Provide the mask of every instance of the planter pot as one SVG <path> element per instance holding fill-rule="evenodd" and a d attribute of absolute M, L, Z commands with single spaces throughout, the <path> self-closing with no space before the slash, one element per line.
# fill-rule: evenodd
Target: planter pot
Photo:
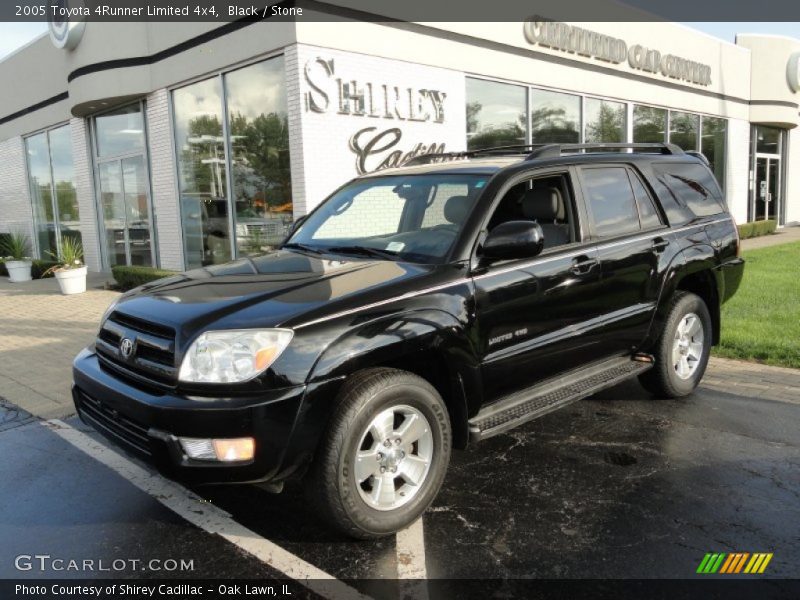
<path fill-rule="evenodd" d="M 86 286 L 87 267 L 84 266 L 79 268 L 60 271 L 55 271 L 55 277 L 59 283 L 62 293 L 66 295 L 75 294 L 85 292 Z"/>
<path fill-rule="evenodd" d="M 31 281 L 31 270 L 32 262 L 23 260 L 15 260 L 11 261 L 7 261 L 5 265 L 8 272 L 10 282 L 22 282 Z"/>

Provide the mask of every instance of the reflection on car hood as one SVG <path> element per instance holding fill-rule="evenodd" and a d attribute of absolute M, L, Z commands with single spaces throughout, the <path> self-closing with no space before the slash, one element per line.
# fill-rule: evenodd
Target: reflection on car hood
<path fill-rule="evenodd" d="M 149 321 L 171 326 L 185 335 L 214 323 L 219 328 L 244 328 L 277 326 L 313 313 L 314 317 L 369 302 L 375 295 L 390 294 L 395 287 L 408 291 L 407 281 L 431 273 L 436 267 L 389 261 L 318 257 L 286 250 L 280 250 L 264 255 L 190 271 L 138 289 L 123 298 L 116 310 Z"/>

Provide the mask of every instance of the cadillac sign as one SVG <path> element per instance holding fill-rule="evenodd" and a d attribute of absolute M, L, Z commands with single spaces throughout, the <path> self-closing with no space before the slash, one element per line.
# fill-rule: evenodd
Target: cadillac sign
<path fill-rule="evenodd" d="M 696 84 L 706 86 L 711 85 L 711 70 L 710 66 L 670 54 L 663 55 L 657 50 L 638 44 L 629 47 L 624 40 L 560 22 L 530 20 L 524 22 L 524 35 L 528 43 L 578 55 L 614 64 L 621 64 L 627 61 L 628 65 L 634 69 Z"/>

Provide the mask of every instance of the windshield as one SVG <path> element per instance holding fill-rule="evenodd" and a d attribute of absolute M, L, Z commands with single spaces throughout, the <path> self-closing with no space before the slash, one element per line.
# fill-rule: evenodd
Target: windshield
<path fill-rule="evenodd" d="M 476 198 L 488 179 L 488 175 L 459 175 L 386 176 L 359 180 L 341 189 L 308 217 L 286 243 L 285 247 L 312 251 L 359 255 L 425 263 L 442 262 L 448 254 L 474 204 Z"/>

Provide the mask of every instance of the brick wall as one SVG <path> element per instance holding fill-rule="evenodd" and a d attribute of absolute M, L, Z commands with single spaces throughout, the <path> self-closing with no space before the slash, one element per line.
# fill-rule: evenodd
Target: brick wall
<path fill-rule="evenodd" d="M 169 93 L 165 88 L 148 95 L 146 102 L 148 136 L 151 171 L 151 188 L 157 238 L 159 261 L 159 266 L 166 269 L 184 270 L 184 258 L 179 196 L 177 185 L 177 175 L 173 142 L 173 135 L 169 111 Z"/>
<path fill-rule="evenodd" d="M 18 136 L 0 142 L 0 232 L 24 232 L 33 242 L 33 220 L 26 171 L 24 145 L 22 138 Z"/>

